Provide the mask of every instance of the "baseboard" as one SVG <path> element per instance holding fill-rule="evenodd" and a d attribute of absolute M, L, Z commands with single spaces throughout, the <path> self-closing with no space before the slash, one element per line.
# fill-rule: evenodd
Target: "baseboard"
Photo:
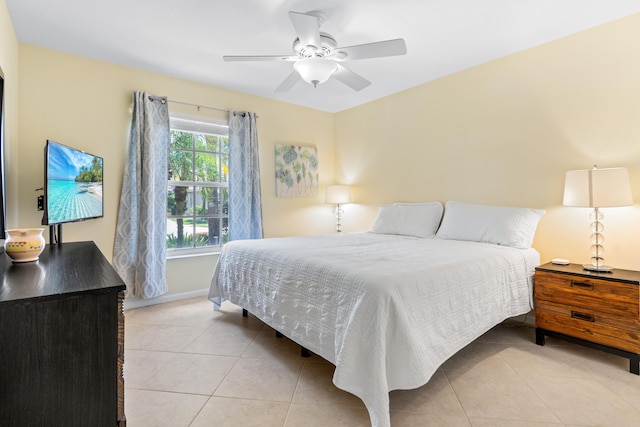
<path fill-rule="evenodd" d="M 124 304 L 124 310 L 131 309 L 165 303 L 208 295 L 209 288 L 192 291 L 164 295 L 155 298 L 145 299 L 135 298 L 125 299 Z"/>

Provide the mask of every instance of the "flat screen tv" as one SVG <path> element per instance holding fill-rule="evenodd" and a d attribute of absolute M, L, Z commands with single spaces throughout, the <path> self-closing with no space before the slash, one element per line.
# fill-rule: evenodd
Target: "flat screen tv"
<path fill-rule="evenodd" d="M 45 148 L 45 183 L 44 188 L 45 196 L 43 225 L 53 225 L 103 217 L 103 158 L 58 143 L 48 139 Z"/>

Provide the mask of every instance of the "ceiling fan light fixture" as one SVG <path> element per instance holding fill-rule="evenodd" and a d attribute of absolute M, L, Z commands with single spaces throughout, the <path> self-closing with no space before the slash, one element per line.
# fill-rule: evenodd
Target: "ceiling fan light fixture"
<path fill-rule="evenodd" d="M 319 84 L 326 82 L 338 68 L 337 64 L 331 60 L 319 57 L 311 57 L 298 60 L 294 64 L 294 68 L 300 75 L 302 79 L 315 87 Z"/>

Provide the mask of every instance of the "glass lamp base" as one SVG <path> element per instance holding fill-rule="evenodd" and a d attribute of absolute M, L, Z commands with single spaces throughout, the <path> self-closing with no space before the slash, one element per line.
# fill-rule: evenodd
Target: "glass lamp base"
<path fill-rule="evenodd" d="M 583 267 L 584 269 L 589 271 L 604 272 L 611 272 L 613 267 L 605 265 L 599 265 L 597 266 L 593 264 L 584 264 Z"/>

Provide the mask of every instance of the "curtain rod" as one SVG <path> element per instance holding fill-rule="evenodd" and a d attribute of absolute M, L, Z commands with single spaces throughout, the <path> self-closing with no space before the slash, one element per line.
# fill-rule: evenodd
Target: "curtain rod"
<path fill-rule="evenodd" d="M 159 100 L 163 103 L 170 102 L 175 104 L 179 104 L 183 105 L 197 107 L 198 111 L 202 108 L 216 111 L 225 112 L 230 114 L 236 115 L 236 110 L 224 109 L 196 104 L 179 101 L 171 100 L 166 97 L 162 97 L 154 96 L 149 95 L 149 99 L 153 101 L 155 100 Z M 255 118 L 258 118 L 257 114 Z"/>
<path fill-rule="evenodd" d="M 234 111 L 227 109 L 222 109 L 214 107 L 207 106 L 196 104 L 179 101 L 172 100 L 165 97 L 151 96 L 150 94 L 149 99 L 153 101 L 158 99 L 161 103 L 170 102 L 175 104 L 179 104 L 183 105 L 197 107 L 198 111 L 202 108 L 217 111 L 231 113 Z"/>
<path fill-rule="evenodd" d="M 217 111 L 232 113 L 232 110 L 227 109 L 223 109 L 195 104 L 180 101 L 170 100 L 172 99 L 167 99 L 168 102 L 176 104 L 180 104 L 183 105 L 197 107 L 198 111 L 202 108 Z"/>

